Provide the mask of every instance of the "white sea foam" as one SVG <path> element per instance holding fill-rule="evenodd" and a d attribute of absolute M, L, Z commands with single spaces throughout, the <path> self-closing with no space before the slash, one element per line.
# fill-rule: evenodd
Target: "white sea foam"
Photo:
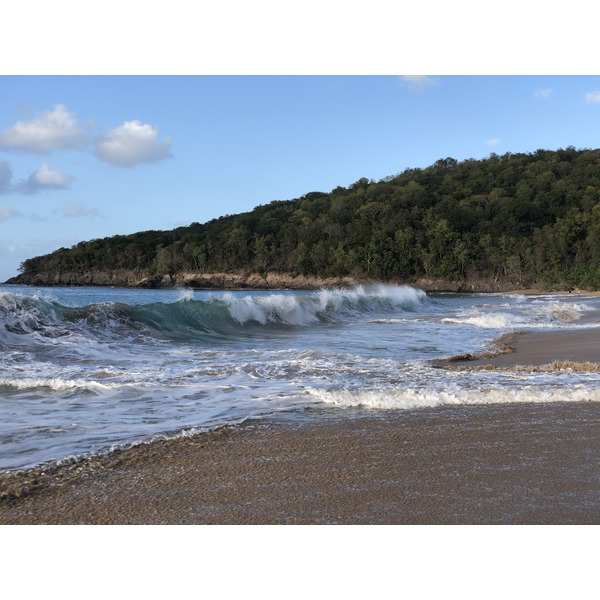
<path fill-rule="evenodd" d="M 223 294 L 222 300 L 227 304 L 231 316 L 242 325 L 252 320 L 264 325 L 269 322 L 293 325 L 309 325 L 329 316 L 348 310 L 352 311 L 360 309 L 385 308 L 391 309 L 415 307 L 426 297 L 425 292 L 406 286 L 396 286 L 379 284 L 368 287 L 358 286 L 352 288 L 322 289 L 314 296 L 294 296 L 282 294 L 272 294 L 268 296 L 248 296 L 241 298 L 230 293 Z"/>
<path fill-rule="evenodd" d="M 177 301 L 181 302 L 190 301 L 194 300 L 194 291 L 190 289 L 186 289 L 184 290 L 180 290 L 180 295 Z"/>
<path fill-rule="evenodd" d="M 407 286 L 397 286 L 381 284 L 377 284 L 365 287 L 361 285 L 352 288 L 324 289 L 319 292 L 319 303 L 324 310 L 340 310 L 345 306 L 387 306 L 391 308 L 407 308 L 416 306 L 427 297 L 424 291 Z"/>
<path fill-rule="evenodd" d="M 228 306 L 231 317 L 243 325 L 252 320 L 263 325 L 269 322 L 276 322 L 294 325 L 305 325 L 318 320 L 314 312 L 301 305 L 296 297 L 279 294 L 275 294 L 265 297 L 257 297 L 247 296 L 241 299 L 231 294 L 225 294 L 222 299 Z"/>
<path fill-rule="evenodd" d="M 584 312 L 588 309 L 584 305 L 573 303 L 554 303 L 531 307 L 533 312 L 543 318 L 547 318 L 553 321 L 575 321 L 580 319 L 583 312 Z"/>
<path fill-rule="evenodd" d="M 442 322 L 449 324 L 466 325 L 487 329 L 544 328 L 552 328 L 564 326 L 570 326 L 581 318 L 581 313 L 589 309 L 581 304 L 562 302 L 541 302 L 537 301 L 528 306 L 521 306 L 520 311 L 511 311 L 507 304 L 500 305 L 496 311 L 492 305 L 483 306 L 487 311 L 462 311 L 455 316 L 443 318 Z"/>
<path fill-rule="evenodd" d="M 58 378 L 24 377 L 0 377 L 0 386 L 4 386 L 16 389 L 23 390 L 42 388 L 49 388 L 56 391 L 60 391 L 76 389 L 87 390 L 91 391 L 98 390 L 106 390 L 117 389 L 124 386 L 120 385 L 108 384 L 80 379 L 73 380 Z"/>
<path fill-rule="evenodd" d="M 511 315 L 499 313 L 481 314 L 465 317 L 447 318 L 442 319 L 442 322 L 447 323 L 452 323 L 462 325 L 469 325 L 482 328 L 505 329 L 517 327 L 523 325 L 523 320 L 516 318 Z"/>
<path fill-rule="evenodd" d="M 410 409 L 429 408 L 447 405 L 471 405 L 548 402 L 600 402 L 600 390 L 582 385 L 577 385 L 565 388 L 526 386 L 515 388 L 481 388 L 445 390 L 427 389 L 411 389 L 391 391 L 375 390 L 356 391 L 342 390 L 308 389 L 310 394 L 322 402 L 344 408 L 361 407 L 375 409 Z"/>

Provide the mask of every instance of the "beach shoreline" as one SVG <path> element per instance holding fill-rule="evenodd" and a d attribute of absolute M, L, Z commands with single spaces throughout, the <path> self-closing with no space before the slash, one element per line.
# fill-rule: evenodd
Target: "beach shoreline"
<path fill-rule="evenodd" d="M 596 465 L 599 459 L 600 410 L 592 403 L 529 404 L 523 405 L 453 407 L 341 418 L 328 416 L 300 426 L 268 424 L 225 429 L 209 434 L 152 443 L 88 460 L 46 475 L 33 472 L 19 482 L 19 475 L 2 476 L 2 488 L 13 487 L 0 503 L 0 524 L 495 524 L 600 524 L 600 480 Z"/>
<path fill-rule="evenodd" d="M 600 460 L 600 406 L 593 402 L 528 403 L 493 405 L 463 405 L 411 410 L 311 409 L 299 421 L 253 422 L 190 436 L 139 445 L 54 468 L 41 467 L 15 473 L 0 474 L 0 524 L 508 524 L 600 524 L 600 474 L 596 466 Z M 515 333 L 505 340 L 505 350 L 481 359 L 446 361 L 445 368 L 512 368 L 552 364 L 557 361 L 600 366 L 597 329 L 588 329 Z"/>
<path fill-rule="evenodd" d="M 581 330 L 543 331 L 542 332 L 518 331 L 508 333 L 495 340 L 490 351 L 477 354 L 467 353 L 433 361 L 433 365 L 443 368 L 475 369 L 480 368 L 514 369 L 536 367 L 544 367 L 549 371 L 553 365 L 555 370 L 570 368 L 580 370 L 600 370 L 600 356 L 599 331 L 595 329 Z"/>

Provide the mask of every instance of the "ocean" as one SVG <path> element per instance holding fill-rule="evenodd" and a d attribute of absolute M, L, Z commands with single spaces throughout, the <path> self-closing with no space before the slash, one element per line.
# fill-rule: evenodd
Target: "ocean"
<path fill-rule="evenodd" d="M 379 285 L 315 291 L 231 291 L 139 290 L 116 288 L 36 288 L 0 285 L 0 471 L 11 471 L 43 464 L 58 464 L 156 439 L 186 435 L 253 420 L 298 420 L 322 417 L 345 419 L 368 412 L 433 410 L 439 407 L 491 404 L 600 401 L 600 372 L 546 372 L 443 370 L 432 365 L 431 360 L 488 350 L 494 340 L 506 332 L 598 328 L 599 298 L 582 295 L 428 294 L 408 286 Z"/>

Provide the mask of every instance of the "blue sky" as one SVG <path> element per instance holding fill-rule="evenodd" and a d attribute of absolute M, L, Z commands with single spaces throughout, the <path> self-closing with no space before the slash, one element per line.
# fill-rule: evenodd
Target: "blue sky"
<path fill-rule="evenodd" d="M 596 148 L 600 131 L 600 76 L 299 76 L 177 76 L 4 76 L 0 77 L 0 281 L 14 275 L 23 259 L 89 239 L 152 229 L 166 229 L 252 209 L 255 205 L 349 185 L 363 176 L 377 180 L 410 167 L 424 167 L 443 157 L 482 158 L 492 153 L 525 152 L 570 146 Z"/>

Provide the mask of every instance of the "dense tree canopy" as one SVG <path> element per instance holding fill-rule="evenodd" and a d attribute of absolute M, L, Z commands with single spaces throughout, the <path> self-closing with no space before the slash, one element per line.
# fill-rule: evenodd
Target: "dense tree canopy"
<path fill-rule="evenodd" d="M 600 286 L 600 150 L 577 150 L 571 147 L 554 151 L 539 150 L 532 153 L 492 155 L 483 160 L 470 159 L 459 162 L 451 158 L 442 159 L 426 169 L 410 169 L 377 182 L 363 178 L 348 187 L 337 187 L 329 193 L 312 192 L 293 200 L 271 202 L 246 213 L 225 216 L 202 224 L 196 223 L 168 231 L 150 231 L 82 242 L 70 248 L 23 261 L 22 273 L 127 269 L 138 269 L 149 275 L 173 274 L 180 271 L 225 272 L 240 270 L 326 276 L 352 276 L 384 280 L 409 280 L 422 275 L 455 280 L 470 277 L 516 278 L 545 281 L 549 284 Z"/>

